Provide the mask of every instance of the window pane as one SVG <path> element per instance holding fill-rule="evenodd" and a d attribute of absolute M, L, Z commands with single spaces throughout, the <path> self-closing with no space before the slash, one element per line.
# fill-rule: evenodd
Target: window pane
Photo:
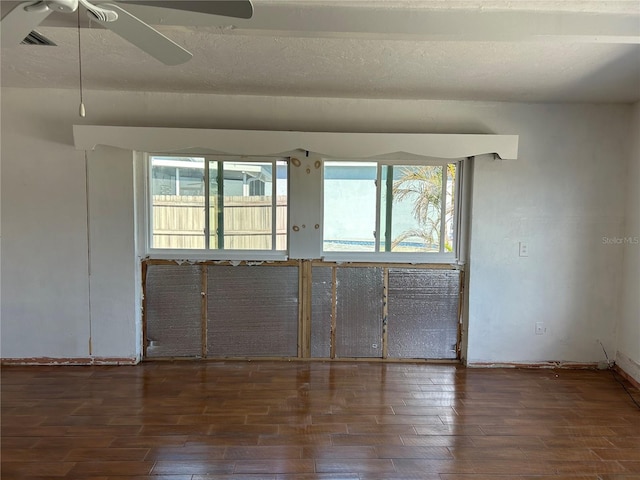
<path fill-rule="evenodd" d="M 204 159 L 195 157 L 167 157 L 153 156 L 151 160 L 151 195 L 153 229 L 152 234 L 152 248 L 187 249 L 201 249 L 205 247 L 204 236 L 205 221 L 204 208 Z"/>
<path fill-rule="evenodd" d="M 391 224 L 391 252 L 440 252 L 442 208 L 442 192 L 443 166 L 386 166 L 382 168 L 387 170 L 387 176 L 392 179 L 391 190 L 393 199 L 390 206 L 388 201 L 386 214 L 392 217 L 381 218 L 381 224 Z"/>
<path fill-rule="evenodd" d="M 272 185 L 273 179 L 271 162 L 224 162 L 224 197 L 223 201 L 224 223 L 224 249 L 272 250 L 272 228 L 273 224 L 272 213 L 273 206 Z"/>
<path fill-rule="evenodd" d="M 181 249 L 213 249 L 268 250 L 287 251 L 287 191 L 288 162 L 284 160 L 250 161 L 236 161 L 229 159 L 207 159 L 200 157 L 165 156 L 155 155 L 150 157 L 150 177 L 152 237 L 151 248 Z"/>
<path fill-rule="evenodd" d="M 360 162 L 324 162 L 324 212 L 323 251 L 374 252 L 375 248 L 376 188 L 377 164 Z"/>
<path fill-rule="evenodd" d="M 449 164 L 447 167 L 447 177 L 446 200 L 445 216 L 446 220 L 446 231 L 444 247 L 444 252 L 453 252 L 455 243 L 455 198 L 456 172 L 457 174 L 456 164 Z"/>
<path fill-rule="evenodd" d="M 392 203 L 393 198 L 392 189 L 393 181 L 389 179 L 389 175 L 394 171 L 386 166 L 381 167 L 380 178 L 381 183 L 380 194 L 381 198 L 380 203 L 380 227 L 381 233 L 380 240 L 379 251 L 387 252 L 391 251 L 392 239 L 391 235 Z"/>
<path fill-rule="evenodd" d="M 287 239 L 288 217 L 287 213 L 288 199 L 288 170 L 286 161 L 278 161 L 276 164 L 276 197 L 276 250 L 283 251 L 287 250 Z"/>
<path fill-rule="evenodd" d="M 222 172 L 218 169 L 219 161 L 209 161 L 209 235 L 209 249 L 221 249 L 223 248 L 221 232 L 219 228 L 222 219 L 220 206 L 223 200 L 222 198 L 223 192 L 220 191 L 218 186 L 219 178 L 219 172 Z"/>

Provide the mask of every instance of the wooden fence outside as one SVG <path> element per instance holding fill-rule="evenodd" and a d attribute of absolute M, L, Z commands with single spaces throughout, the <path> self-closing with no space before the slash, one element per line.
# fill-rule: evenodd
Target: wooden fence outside
<path fill-rule="evenodd" d="M 205 217 L 203 213 L 205 205 L 203 196 L 166 195 L 153 195 L 153 248 L 168 249 L 205 249 Z M 234 249 L 272 250 L 272 198 L 268 196 L 225 196 L 223 201 L 224 209 L 224 249 Z M 276 196 L 276 250 L 286 250 L 287 214 L 287 196 Z M 210 206 L 210 248 L 214 249 L 218 247 L 218 209 L 217 198 L 212 196 Z"/>

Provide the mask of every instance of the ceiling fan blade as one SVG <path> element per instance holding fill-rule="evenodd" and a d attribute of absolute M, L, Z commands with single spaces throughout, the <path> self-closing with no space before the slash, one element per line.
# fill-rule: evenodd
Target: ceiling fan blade
<path fill-rule="evenodd" d="M 170 39 L 147 24 L 116 5 L 112 4 L 100 4 L 101 7 L 115 11 L 118 15 L 118 20 L 109 22 L 96 19 L 94 20 L 104 26 L 166 65 L 178 65 L 186 62 L 192 58 L 192 54 Z"/>
<path fill-rule="evenodd" d="M 41 8 L 29 11 L 25 11 L 25 7 L 33 6 L 36 2 L 32 1 L 19 4 L 4 17 L 0 23 L 1 41 L 3 46 L 11 46 L 18 45 L 46 18 L 53 12 L 48 8 Z"/>
<path fill-rule="evenodd" d="M 180 10 L 239 18 L 248 19 L 252 17 L 253 13 L 253 7 L 250 0 L 202 0 L 198 1 L 184 0 L 158 0 L 154 1 L 136 0 L 116 0 L 120 3 L 127 4 L 133 4 L 158 7 Z"/>

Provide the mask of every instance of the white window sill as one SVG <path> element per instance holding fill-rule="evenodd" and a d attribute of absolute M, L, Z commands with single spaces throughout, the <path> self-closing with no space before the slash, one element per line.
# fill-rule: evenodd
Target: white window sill
<path fill-rule="evenodd" d="M 218 261 L 224 262 L 225 261 L 235 262 L 246 261 L 288 261 L 288 256 L 287 252 L 279 251 L 234 250 L 230 251 L 221 251 L 211 250 L 207 251 L 201 250 L 158 250 L 154 249 L 148 251 L 146 258 L 154 260 L 171 260 L 189 262 Z"/>
<path fill-rule="evenodd" d="M 454 254 L 426 253 L 417 253 L 413 252 L 409 253 L 389 252 L 323 252 L 322 261 L 341 263 L 361 263 L 365 262 L 374 263 L 388 263 L 411 264 L 419 265 L 422 264 L 438 264 L 458 266 L 456 259 Z"/>

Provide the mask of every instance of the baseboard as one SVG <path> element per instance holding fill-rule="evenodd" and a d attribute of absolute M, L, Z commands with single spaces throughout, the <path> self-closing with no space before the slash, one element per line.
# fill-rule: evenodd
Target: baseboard
<path fill-rule="evenodd" d="M 587 362 L 548 361 L 546 362 L 467 362 L 465 366 L 472 368 L 519 368 L 542 369 L 602 369 L 601 363 Z"/>
<path fill-rule="evenodd" d="M 39 357 L 32 357 L 30 358 L 4 358 L 0 359 L 0 364 L 4 366 L 19 365 L 39 365 L 62 366 L 79 366 L 102 365 L 135 365 L 139 363 L 139 359 L 135 357 L 89 357 L 67 358 Z"/>
<path fill-rule="evenodd" d="M 640 389 L 640 364 L 639 364 L 618 350 L 616 353 L 615 366 L 615 371 L 626 379 L 636 387 Z"/>

